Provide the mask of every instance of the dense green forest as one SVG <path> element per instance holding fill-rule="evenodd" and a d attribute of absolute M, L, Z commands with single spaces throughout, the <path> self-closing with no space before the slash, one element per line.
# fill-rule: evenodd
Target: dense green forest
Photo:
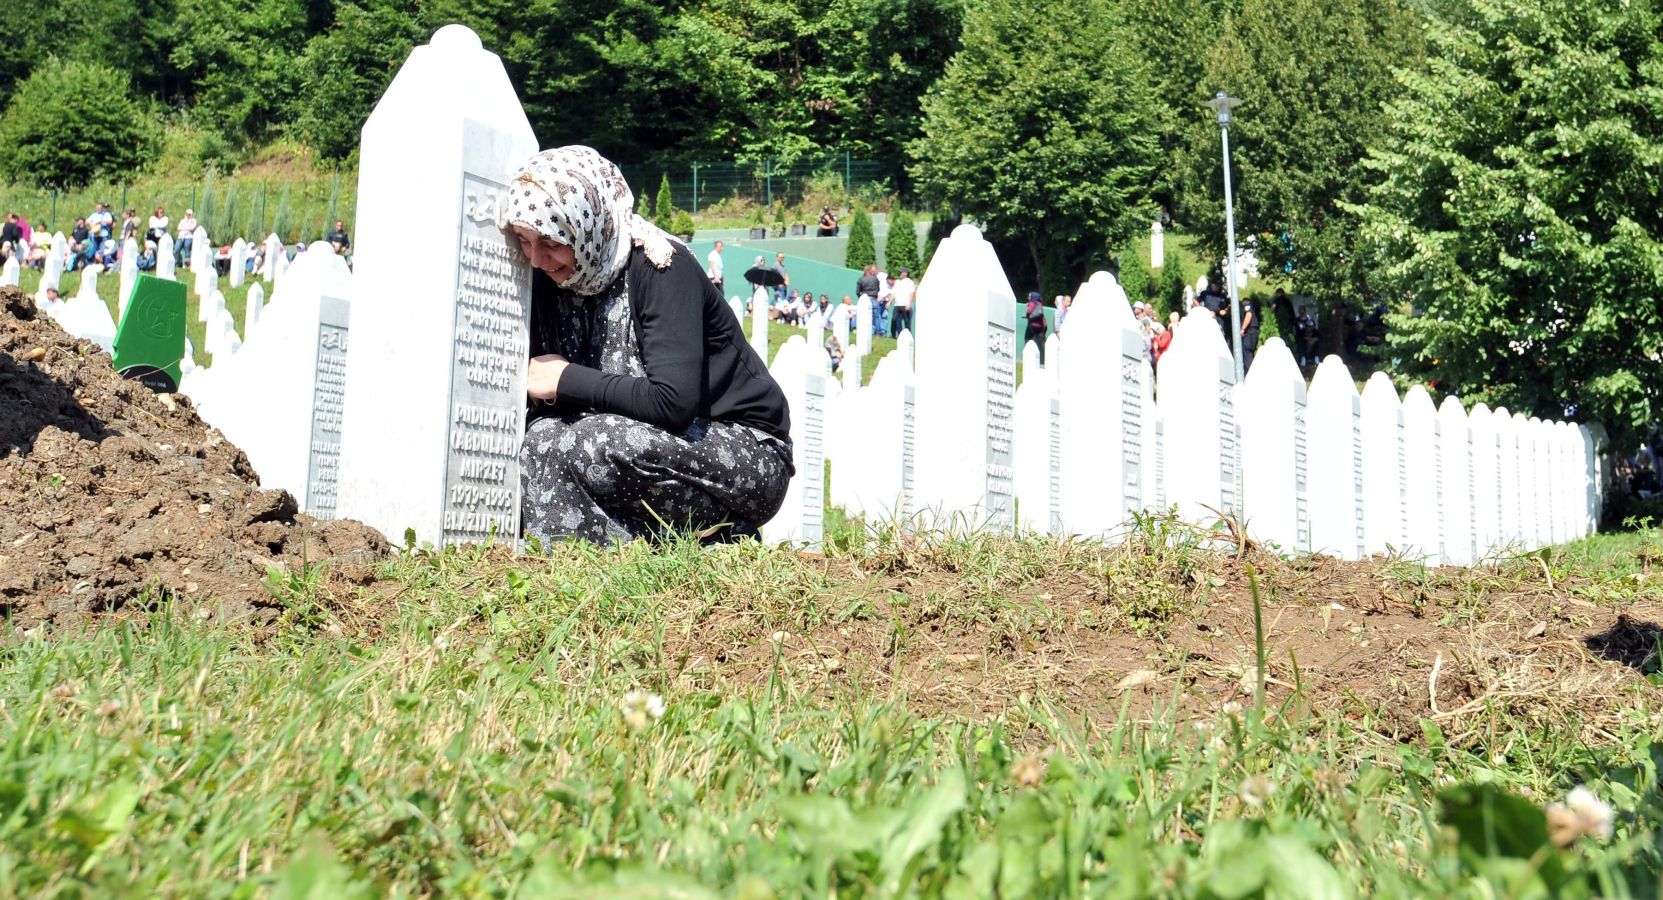
<path fill-rule="evenodd" d="M 772 166 L 835 152 L 882 163 L 882 184 L 937 220 L 973 219 L 996 244 L 1012 281 L 1058 294 L 1116 259 L 1160 215 L 1216 260 L 1224 247 L 1219 129 L 1203 102 L 1223 88 L 1242 100 L 1231 130 L 1237 233 L 1291 292 L 1317 298 L 1336 337 L 1357 310 L 1384 306 L 1397 320 L 1384 350 L 1395 373 L 1553 418 L 1575 405 L 1621 432 L 1657 418 L 1663 327 L 1658 304 L 1623 301 L 1628 291 L 1663 292 L 1663 199 L 1655 172 L 1663 153 L 1663 22 L 1651 0 L 551 0 L 50 0 L 10 19 L 0 56 L 0 178 L 66 188 L 155 166 L 228 171 L 276 142 L 300 143 L 327 165 L 354 166 L 359 128 L 408 51 L 450 21 L 469 25 L 503 58 L 542 144 L 587 143 L 638 171 L 701 160 Z"/>

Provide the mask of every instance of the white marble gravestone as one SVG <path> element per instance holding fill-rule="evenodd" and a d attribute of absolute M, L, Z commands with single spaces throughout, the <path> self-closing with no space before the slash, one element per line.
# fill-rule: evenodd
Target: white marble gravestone
<path fill-rule="evenodd" d="M 861 389 L 860 420 L 852 430 L 841 457 L 834 467 L 834 481 L 852 454 L 858 454 L 858 462 L 853 463 L 854 476 L 842 492 L 848 496 L 850 513 L 864 516 L 869 524 L 900 521 L 905 519 L 903 472 L 906 444 L 907 395 L 911 389 L 912 372 L 909 352 L 898 350 L 880 358 L 868 385 Z M 901 341 L 911 340 L 904 334 Z"/>
<path fill-rule="evenodd" d="M 862 295 L 855 304 L 856 308 L 855 324 L 856 332 L 855 344 L 860 350 L 863 355 L 871 352 L 873 332 L 873 304 L 870 297 Z"/>
<path fill-rule="evenodd" d="M 1529 420 L 1529 435 L 1531 444 L 1534 482 L 1531 493 L 1536 503 L 1536 527 L 1532 547 L 1545 547 L 1557 543 L 1557 536 L 1554 531 L 1555 513 L 1553 506 L 1555 490 L 1554 449 L 1550 438 L 1551 424 L 1533 416 Z"/>
<path fill-rule="evenodd" d="M 1143 509 L 1142 436 L 1145 369 L 1142 338 L 1123 291 L 1110 273 L 1096 272 L 1078 290 L 1069 314 L 1064 357 L 1058 370 L 1060 422 L 1060 479 L 1067 488 L 1061 495 L 1060 522 L 1064 533 L 1106 537 L 1117 535 L 1130 514 Z"/>
<path fill-rule="evenodd" d="M 241 238 L 237 238 L 233 243 L 231 250 L 230 257 L 229 286 L 233 288 L 242 286 L 246 277 L 245 269 L 249 252 L 247 243 Z"/>
<path fill-rule="evenodd" d="M 282 250 L 282 240 L 273 232 L 264 240 L 265 256 L 259 270 L 259 274 L 263 280 L 269 283 L 273 281 L 275 272 L 276 261 Z"/>
<path fill-rule="evenodd" d="M 7 258 L 3 266 L 0 266 L 0 286 L 17 286 L 20 282 L 21 269 L 17 257 L 14 255 Z"/>
<path fill-rule="evenodd" d="M 806 342 L 810 350 L 810 359 L 824 363 L 820 374 L 831 375 L 831 355 L 826 352 L 824 345 L 826 324 L 822 313 L 817 311 L 809 315 L 806 324 Z"/>
<path fill-rule="evenodd" d="M 1362 446 L 1360 430 L 1360 398 L 1349 371 L 1338 356 L 1330 356 L 1319 365 L 1308 390 L 1306 405 L 1307 483 L 1309 500 L 1311 552 L 1332 554 L 1345 559 L 1361 559 L 1365 554 L 1362 485 Z M 1246 474 L 1252 479 L 1251 468 Z"/>
<path fill-rule="evenodd" d="M 192 251 L 192 272 L 194 279 L 194 291 L 199 299 L 207 297 L 217 290 L 218 280 L 214 250 L 204 227 L 200 226 L 193 232 Z"/>
<path fill-rule="evenodd" d="M 1511 543 L 1521 549 L 1528 550 L 1537 548 L 1538 509 L 1534 492 L 1539 489 L 1536 478 L 1534 436 L 1531 431 L 1529 418 L 1521 412 L 1514 412 L 1512 416 L 1512 429 L 1515 446 L 1513 473 L 1518 507 L 1515 533 Z"/>
<path fill-rule="evenodd" d="M 96 343 L 105 351 L 113 354 L 113 342 L 117 328 L 108 307 L 97 294 L 96 284 L 100 268 L 96 263 L 83 269 L 79 290 L 74 298 L 61 303 L 55 317 L 60 326 L 67 333 Z"/>
<path fill-rule="evenodd" d="M 128 237 L 122 244 L 120 264 L 118 304 L 119 311 L 123 316 L 138 276 L 137 259 L 139 252 L 136 240 Z"/>
<path fill-rule="evenodd" d="M 158 243 L 155 273 L 156 277 L 172 280 L 176 279 L 176 267 L 177 263 L 174 240 L 171 234 L 164 234 Z"/>
<path fill-rule="evenodd" d="M 1567 421 L 1561 421 L 1555 424 L 1559 431 L 1559 445 L 1561 449 L 1561 460 L 1562 482 L 1560 494 L 1563 500 L 1561 507 L 1564 511 L 1564 528 L 1565 540 L 1576 540 L 1587 536 L 1584 526 L 1585 514 L 1585 503 L 1583 479 L 1582 439 L 1580 431 L 1576 425 Z"/>
<path fill-rule="evenodd" d="M 1207 525 L 1235 511 L 1236 424 L 1233 392 L 1234 362 L 1212 317 L 1189 316 L 1183 320 L 1158 370 L 1157 401 L 1162 422 L 1163 506 L 1176 508 L 1181 519 Z"/>
<path fill-rule="evenodd" d="M 1521 516 L 1518 433 L 1515 418 L 1505 407 L 1498 407 L 1491 416 L 1491 424 L 1497 439 L 1497 475 L 1499 490 L 1500 529 L 1494 551 L 1501 551 L 1519 546 L 1521 542 Z"/>
<path fill-rule="evenodd" d="M 1414 384 L 1407 390 L 1402 401 L 1403 441 L 1404 550 L 1412 557 L 1435 565 L 1440 562 L 1438 555 L 1441 540 L 1439 520 L 1444 501 L 1440 478 L 1438 414 L 1424 385 Z"/>
<path fill-rule="evenodd" d="M 918 511 L 929 511 L 934 525 L 973 529 L 986 525 L 999 529 L 1012 527 L 1014 500 L 1011 463 L 1011 418 L 1015 387 L 1016 338 L 1014 294 L 991 246 L 973 225 L 963 224 L 942 240 L 917 292 L 918 335 L 915 348 L 915 464 L 912 501 Z"/>
<path fill-rule="evenodd" d="M 770 356 L 768 342 L 770 294 L 766 288 L 758 285 L 751 299 L 751 326 L 750 343 L 758 358 L 766 362 Z"/>
<path fill-rule="evenodd" d="M 1292 355 L 1279 337 L 1272 337 L 1259 348 L 1241 391 L 1241 430 L 1243 477 L 1243 508 L 1248 534 L 1258 541 L 1276 544 L 1283 552 L 1303 552 L 1309 549 L 1308 498 L 1306 494 L 1309 447 L 1306 385 Z"/>
<path fill-rule="evenodd" d="M 728 299 L 728 304 L 736 318 L 736 320 L 742 323 L 745 317 L 744 306 L 744 302 L 742 298 L 737 295 L 733 295 Z"/>
<path fill-rule="evenodd" d="M 1577 425 L 1581 447 L 1579 477 L 1583 493 L 1583 534 L 1588 535 L 1594 533 L 1600 522 L 1603 485 L 1600 474 L 1600 452 L 1594 428 L 1587 425 Z"/>
<path fill-rule="evenodd" d="M 272 276 L 271 281 L 274 288 L 280 284 L 290 264 L 287 246 L 280 244 L 272 268 Z"/>
<path fill-rule="evenodd" d="M 264 290 L 261 284 L 255 282 L 249 286 L 246 295 L 245 306 L 244 335 L 245 342 L 254 333 L 263 312 L 264 300 Z"/>
<path fill-rule="evenodd" d="M 488 539 L 518 541 L 520 519 L 518 453 L 523 438 L 531 272 L 518 247 L 502 231 L 507 180 L 539 147 L 500 59 L 467 27 L 448 25 L 410 53 L 362 129 L 354 271 L 341 445 L 338 515 L 366 522 L 397 541 L 408 527 L 422 543 L 451 544 Z M 421 265 L 411 265 L 407 254 L 410 222 L 441 223 L 427 242 Z M 283 305 L 275 297 L 268 318 Z"/>
<path fill-rule="evenodd" d="M 42 301 L 46 299 L 48 289 L 60 289 L 68 246 L 67 238 L 59 231 L 52 236 L 37 293 L 37 300 Z"/>
<path fill-rule="evenodd" d="M 1473 561 L 1478 562 L 1492 555 L 1501 545 L 1501 496 L 1502 490 L 1499 467 L 1499 441 L 1491 411 L 1487 404 L 1480 402 L 1473 407 L 1468 416 L 1471 453 L 1470 468 L 1475 557 Z"/>
<path fill-rule="evenodd" d="M 1441 486 L 1440 509 L 1436 511 L 1441 529 L 1440 559 L 1444 564 L 1470 566 L 1476 558 L 1476 534 L 1474 521 L 1475 485 L 1472 476 L 1472 434 L 1468 416 L 1459 399 L 1452 395 L 1445 397 L 1438 409 L 1438 460 Z"/>
<path fill-rule="evenodd" d="M 1402 408 L 1395 388 L 1384 372 L 1375 372 L 1367 382 L 1361 395 L 1360 431 L 1362 444 L 1363 496 L 1366 552 L 1370 555 L 1405 550 L 1405 511 L 1403 477 L 1403 427 Z"/>
<path fill-rule="evenodd" d="M 290 276 L 277 290 L 258 330 L 250 333 L 241 349 L 223 361 L 216 356 L 213 366 L 192 381 L 191 394 L 202 416 L 246 452 L 265 489 L 283 488 L 300 501 L 303 511 L 322 519 L 336 516 L 343 398 L 345 388 L 349 303 L 354 287 L 353 276 L 341 258 L 331 253 L 310 251 L 297 260 Z"/>
<path fill-rule="evenodd" d="M 775 517 L 761 527 L 764 541 L 819 547 L 823 534 L 824 498 L 824 459 L 823 455 L 825 379 L 814 367 L 806 341 L 799 335 L 792 335 L 782 346 L 769 371 L 785 393 L 789 408 L 795 473 L 791 479 L 782 505 Z"/>
<path fill-rule="evenodd" d="M 1026 342 L 1023 349 L 1022 379 L 1014 396 L 1012 465 L 1018 527 L 1027 531 L 1046 533 L 1050 531 L 1052 516 L 1051 475 L 1050 468 L 1052 444 L 1050 429 L 1052 408 L 1057 402 L 1054 373 L 1040 366 L 1038 344 Z"/>
<path fill-rule="evenodd" d="M 1151 270 L 1162 268 L 1164 261 L 1164 228 L 1158 220 L 1151 224 L 1151 259 L 1150 266 Z"/>

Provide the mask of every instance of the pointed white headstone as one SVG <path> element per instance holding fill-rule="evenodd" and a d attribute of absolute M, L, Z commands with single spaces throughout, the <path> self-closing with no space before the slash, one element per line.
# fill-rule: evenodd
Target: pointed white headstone
<path fill-rule="evenodd" d="M 1204 317 L 1190 316 L 1181 322 L 1171 345 L 1162 359 L 1157 376 L 1157 404 L 1161 415 L 1164 488 L 1162 502 L 1168 507 L 1176 506 L 1180 518 L 1203 525 L 1218 521 L 1220 514 L 1231 515 L 1236 508 L 1235 485 L 1236 421 L 1233 396 L 1234 362 L 1211 315 Z M 1073 357 L 1065 347 L 1065 357 L 1071 365 Z"/>
<path fill-rule="evenodd" d="M 245 306 L 244 335 L 245 342 L 253 334 L 258 324 L 263 311 L 264 299 L 264 290 L 261 284 L 256 282 L 250 285 L 246 294 Z"/>
<path fill-rule="evenodd" d="M 856 316 L 855 320 L 856 336 L 855 344 L 862 354 L 870 353 L 872 345 L 873 329 L 873 304 L 870 296 L 862 295 L 856 304 Z"/>
<path fill-rule="evenodd" d="M 0 286 L 17 286 L 20 282 L 21 268 L 15 255 L 7 257 L 3 266 L 0 266 Z"/>
<path fill-rule="evenodd" d="M 331 252 L 306 252 L 297 262 L 257 329 L 248 331 L 241 349 L 223 359 L 216 357 L 213 366 L 193 382 L 191 394 L 202 417 L 248 454 L 264 488 L 285 488 L 300 501 L 302 510 L 321 519 L 336 515 L 342 398 L 344 394 L 349 300 L 354 279 L 343 260 Z M 249 288 L 251 309 L 263 290 L 257 282 Z M 222 313 L 220 338 L 210 329 L 212 340 L 229 340 L 222 332 L 230 317 Z"/>
<path fill-rule="evenodd" d="M 102 265 L 94 263 L 82 268 L 81 276 L 76 295 L 76 299 L 85 298 L 98 298 L 97 286 L 98 278 L 102 271 Z"/>
<path fill-rule="evenodd" d="M 1491 411 L 1487 404 L 1480 402 L 1473 407 L 1468 418 L 1471 451 L 1470 468 L 1475 557 L 1473 561 L 1478 562 L 1492 555 L 1502 546 L 1501 533 L 1502 489 L 1499 464 L 1499 441 Z"/>
<path fill-rule="evenodd" d="M 1441 487 L 1441 509 L 1437 511 L 1441 532 L 1441 561 L 1446 564 L 1466 566 L 1475 562 L 1476 538 L 1474 521 L 1475 485 L 1472 475 L 1472 437 L 1467 414 L 1459 399 L 1452 395 L 1445 398 L 1438 408 L 1438 455 Z"/>
<path fill-rule="evenodd" d="M 1058 370 L 1058 390 L 1061 421 L 1061 479 L 1064 486 L 1059 513 L 1063 533 L 1107 537 L 1118 533 L 1130 514 L 1143 509 L 1142 405 L 1147 374 L 1141 334 L 1122 290 L 1110 272 L 1096 272 L 1079 289 L 1069 312 L 1063 359 Z"/>
<path fill-rule="evenodd" d="M 1027 531 L 1046 533 L 1051 531 L 1055 511 L 1052 507 L 1051 476 L 1052 437 L 1051 428 L 1053 410 L 1058 404 L 1055 374 L 1040 364 L 1038 346 L 1030 341 L 1023 348 L 1022 380 L 1014 397 L 1012 462 L 1018 526 Z"/>
<path fill-rule="evenodd" d="M 120 265 L 120 279 L 118 301 L 119 311 L 124 314 L 133 289 L 137 281 L 139 248 L 134 238 L 128 238 L 122 243 Z"/>
<path fill-rule="evenodd" d="M 1258 349 L 1242 390 L 1241 429 L 1244 492 L 1243 506 L 1248 534 L 1260 542 L 1273 543 L 1284 552 L 1305 552 L 1309 547 L 1307 482 L 1309 458 L 1307 387 L 1292 355 L 1279 337 L 1272 337 Z"/>
<path fill-rule="evenodd" d="M 1360 399 L 1349 371 L 1337 356 L 1330 356 L 1318 366 L 1307 395 L 1306 434 L 1308 457 L 1307 487 L 1310 500 L 1310 550 L 1330 554 L 1346 559 L 1360 559 L 1365 555 L 1362 474 L 1362 443 L 1360 431 Z"/>
<path fill-rule="evenodd" d="M 61 286 L 61 278 L 64 270 L 68 246 L 67 238 L 60 232 L 52 236 L 37 295 L 37 300 L 46 301 L 48 289 L 58 290 Z"/>
<path fill-rule="evenodd" d="M 1151 270 L 1163 268 L 1164 260 L 1164 228 L 1158 220 L 1151 224 L 1151 259 L 1150 266 Z"/>
<path fill-rule="evenodd" d="M 164 234 L 158 243 L 155 273 L 156 277 L 174 280 L 176 276 L 176 261 L 175 245 L 172 234 Z"/>
<path fill-rule="evenodd" d="M 520 537 L 519 452 L 524 433 L 525 383 L 532 273 L 518 246 L 503 233 L 507 181 L 539 146 L 501 61 L 466 26 L 448 25 L 411 52 L 362 129 L 352 301 L 341 444 L 338 514 L 363 521 L 397 540 L 410 527 L 419 541 L 448 544 Z M 408 259 L 411 222 L 437 223 L 417 266 Z M 265 324 L 284 304 L 275 297 Z"/>
<path fill-rule="evenodd" d="M 744 305 L 743 299 L 737 295 L 732 295 L 729 299 L 728 303 L 736 318 L 739 322 L 743 322 L 745 318 Z"/>
<path fill-rule="evenodd" d="M 1014 294 L 993 249 L 974 226 L 965 223 L 940 242 L 931 265 L 917 291 L 918 338 L 916 344 L 916 455 L 923 464 L 914 468 L 915 507 L 932 512 L 936 526 L 1010 528 L 1013 524 L 1014 496 L 1011 465 L 1011 417 L 1014 400 L 1016 350 Z"/>
<path fill-rule="evenodd" d="M 192 273 L 194 277 L 194 290 L 199 299 L 207 297 L 217 290 L 218 279 L 214 249 L 211 245 L 206 229 L 200 226 L 193 233 L 192 252 Z"/>
<path fill-rule="evenodd" d="M 769 370 L 785 394 L 789 406 L 795 473 L 791 479 L 782 505 L 775 517 L 761 527 L 763 540 L 819 547 L 823 534 L 824 497 L 824 465 L 823 454 L 825 378 L 812 371 L 808 345 L 801 335 L 792 335 L 781 348 Z"/>
<path fill-rule="evenodd" d="M 1498 407 L 1489 418 L 1497 441 L 1497 477 L 1499 489 L 1500 530 L 1493 550 L 1498 552 L 1519 547 L 1521 543 L 1521 517 L 1522 507 L 1520 495 L 1519 456 L 1517 421 L 1505 407 Z"/>
<path fill-rule="evenodd" d="M 265 282 L 270 283 L 274 277 L 276 261 L 282 249 L 282 240 L 273 232 L 264 240 L 265 255 L 258 273 Z"/>
<path fill-rule="evenodd" d="M 1371 554 L 1401 551 L 1405 548 L 1405 506 L 1403 494 L 1403 421 L 1401 404 L 1394 386 L 1384 372 L 1376 372 L 1370 377 L 1361 395 L 1361 424 L 1366 552 Z"/>
<path fill-rule="evenodd" d="M 248 246 L 243 239 L 237 238 L 232 245 L 230 257 L 229 286 L 233 288 L 242 286 L 246 277 L 245 269 L 247 264 Z"/>
<path fill-rule="evenodd" d="M 1425 386 L 1414 384 L 1407 390 L 1402 401 L 1403 439 L 1404 551 L 1412 557 L 1436 566 L 1440 561 L 1438 554 L 1440 539 L 1439 511 L 1443 503 L 1441 478 L 1442 470 L 1439 458 L 1439 418 Z"/>
<path fill-rule="evenodd" d="M 768 342 L 769 321 L 770 317 L 769 307 L 770 295 L 766 288 L 758 285 L 751 299 L 751 327 L 750 342 L 753 350 L 759 358 L 765 361 L 770 357 Z"/>

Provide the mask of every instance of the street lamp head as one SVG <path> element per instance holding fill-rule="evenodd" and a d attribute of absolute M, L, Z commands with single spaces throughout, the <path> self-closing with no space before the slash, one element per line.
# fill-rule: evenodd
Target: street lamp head
<path fill-rule="evenodd" d="M 1216 112 L 1218 125 L 1227 126 L 1231 123 L 1231 110 L 1240 104 L 1240 100 L 1229 95 L 1223 91 L 1219 91 L 1214 98 L 1205 104 L 1210 107 Z"/>

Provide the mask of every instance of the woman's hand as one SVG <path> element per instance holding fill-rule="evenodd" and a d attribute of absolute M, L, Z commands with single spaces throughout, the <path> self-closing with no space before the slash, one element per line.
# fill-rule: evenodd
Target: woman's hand
<path fill-rule="evenodd" d="M 565 358 L 557 354 L 546 354 L 530 358 L 528 362 L 526 382 L 527 394 L 532 398 L 545 401 L 552 401 L 556 399 L 559 382 L 564 370 L 569 364 Z"/>

